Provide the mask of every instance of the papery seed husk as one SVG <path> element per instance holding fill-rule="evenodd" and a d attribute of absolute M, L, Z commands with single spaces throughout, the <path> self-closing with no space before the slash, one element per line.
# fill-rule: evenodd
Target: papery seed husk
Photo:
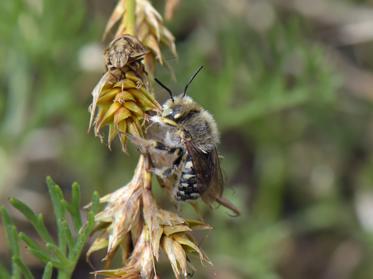
<path fill-rule="evenodd" d="M 132 116 L 131 112 L 127 109 L 124 107 L 122 107 L 115 113 L 114 118 L 114 124 L 118 125 L 120 122 Z M 120 129 L 118 128 L 121 132 L 125 132 Z"/>
<path fill-rule="evenodd" d="M 185 224 L 185 220 L 177 215 L 176 213 L 165 210 L 159 209 L 158 212 L 158 217 L 160 225 L 165 225 L 172 226 L 181 224 Z"/>
<path fill-rule="evenodd" d="M 135 219 L 131 229 L 131 236 L 133 243 L 137 243 L 138 240 L 140 236 L 143 229 L 144 224 L 143 223 L 143 219 L 142 219 L 140 214 L 138 214 Z"/>
<path fill-rule="evenodd" d="M 171 238 L 164 236 L 163 236 L 161 241 L 162 247 L 166 254 L 169 260 L 174 273 L 176 278 L 179 278 L 180 272 L 178 267 L 178 263 L 174 249 L 173 242 L 174 242 Z"/>
<path fill-rule="evenodd" d="M 180 3 L 180 0 L 167 0 L 165 7 L 165 16 L 166 20 L 171 20 L 177 7 Z"/>
<path fill-rule="evenodd" d="M 176 57 L 177 57 L 177 53 L 176 48 L 174 36 L 172 34 L 168 29 L 164 28 L 160 31 L 162 32 L 161 41 L 163 43 L 167 45 L 171 50 L 172 54 Z"/>
<path fill-rule="evenodd" d="M 125 135 L 127 131 L 128 127 L 127 126 L 127 121 L 125 120 L 120 121 L 117 125 L 117 128 L 119 132 L 124 134 Z"/>
<path fill-rule="evenodd" d="M 143 81 L 133 72 L 131 71 L 128 72 L 126 72 L 126 78 L 136 83 L 139 82 Z"/>
<path fill-rule="evenodd" d="M 118 133 L 118 131 L 114 125 L 115 124 L 111 124 L 109 125 L 108 140 L 108 146 L 110 150 L 111 148 L 111 143 L 117 135 Z"/>
<path fill-rule="evenodd" d="M 109 90 L 108 89 L 104 95 L 102 91 L 102 93 L 97 102 L 98 106 L 99 105 L 109 102 L 112 102 L 117 94 L 121 92 L 121 90 L 117 88 L 113 88 Z"/>
<path fill-rule="evenodd" d="M 151 110 L 159 107 L 153 103 L 157 102 L 148 94 L 142 90 L 140 91 L 132 89 L 129 89 L 129 91 L 138 101 L 143 107 L 143 110 L 148 111 L 146 110 Z M 153 99 L 154 101 L 150 100 Z"/>
<path fill-rule="evenodd" d="M 185 250 L 183 248 L 178 242 L 174 241 L 173 242 L 173 250 L 176 256 L 176 259 L 178 263 L 182 276 L 185 277 L 187 276 L 187 262 Z"/>
<path fill-rule="evenodd" d="M 148 26 L 144 20 L 140 25 L 137 30 L 138 30 L 137 35 L 139 39 L 143 42 L 144 42 L 144 38 L 149 34 L 149 30 L 150 31 Z"/>
<path fill-rule="evenodd" d="M 153 254 L 157 261 L 159 260 L 159 250 L 161 238 L 163 234 L 163 229 L 161 226 L 157 226 L 159 227 L 153 229 L 152 232 L 152 244 Z"/>
<path fill-rule="evenodd" d="M 136 101 L 136 100 L 132 94 L 127 91 L 124 91 L 116 95 L 114 101 L 118 102 L 122 104 L 124 104 L 126 100 L 127 101 Z"/>
<path fill-rule="evenodd" d="M 159 43 L 153 34 L 148 34 L 144 39 L 144 44 L 153 51 L 155 55 L 157 60 L 159 60 L 160 64 L 163 64 L 163 60 L 161 51 L 159 45 Z"/>
<path fill-rule="evenodd" d="M 192 229 L 185 225 L 177 225 L 175 226 L 165 226 L 163 229 L 165 235 L 169 236 L 176 233 L 192 231 Z"/>
<path fill-rule="evenodd" d="M 130 258 L 131 250 L 132 243 L 131 238 L 129 233 L 128 236 L 122 242 L 120 248 L 121 246 L 122 256 L 122 263 L 125 264 L 127 263 L 129 256 Z"/>
<path fill-rule="evenodd" d="M 130 101 L 126 102 L 124 104 L 125 107 L 136 114 L 137 116 L 142 117 L 143 117 L 144 113 L 142 109 L 134 102 Z"/>
<path fill-rule="evenodd" d="M 86 254 L 87 260 L 88 262 L 90 257 L 94 252 L 104 249 L 108 246 L 108 242 L 107 237 L 105 234 L 100 235 L 102 236 L 96 238 L 88 250 Z"/>
<path fill-rule="evenodd" d="M 110 237 L 109 241 L 108 254 L 112 250 L 117 248 L 117 247 L 124 238 L 125 236 L 129 237 L 128 233 L 131 229 L 133 223 L 139 213 L 139 200 L 137 195 L 134 192 L 129 198 L 125 200 L 123 207 L 119 209 L 114 213 L 113 227 Z"/>
<path fill-rule="evenodd" d="M 106 112 L 102 120 L 98 123 L 98 127 L 99 129 L 107 123 L 111 121 L 112 120 L 115 113 L 117 111 L 121 108 L 121 104 L 117 103 L 119 102 L 115 102 L 111 104 L 109 108 Z"/>
<path fill-rule="evenodd" d="M 122 17 L 125 12 L 125 6 L 126 8 L 125 1 L 126 0 L 119 0 L 111 16 L 108 21 L 104 31 L 103 38 L 105 38 L 110 31 L 114 26 Z"/>
<path fill-rule="evenodd" d="M 113 87 L 122 89 L 137 88 L 137 86 L 132 80 L 128 79 L 124 79 L 124 80 L 119 81 L 114 84 Z"/>
<path fill-rule="evenodd" d="M 204 261 L 206 262 L 210 264 L 212 264 L 211 263 L 204 253 L 201 250 L 192 240 L 190 240 L 186 234 L 176 234 L 172 235 L 172 238 L 180 244 L 184 246 L 186 246 L 190 248 L 198 254 L 202 263 Z"/>
<path fill-rule="evenodd" d="M 99 106 L 99 110 L 94 122 L 95 128 L 95 133 L 97 134 L 99 129 L 98 124 L 103 121 L 105 115 L 108 109 L 110 108 L 111 104 L 103 104 Z"/>
<path fill-rule="evenodd" d="M 152 33 L 154 34 L 158 42 L 160 39 L 160 29 L 165 27 L 161 26 L 160 26 L 159 22 L 155 16 L 149 14 L 145 19 L 148 24 L 150 28 L 149 28 L 151 32 Z"/>
<path fill-rule="evenodd" d="M 92 126 L 94 117 L 95 117 L 97 103 L 98 97 L 99 99 L 100 94 L 104 87 L 110 79 L 110 73 L 106 72 L 101 78 L 100 80 L 94 88 L 91 93 L 93 99 L 91 104 L 89 108 L 90 113 L 89 130 Z"/>
<path fill-rule="evenodd" d="M 126 150 L 127 136 L 124 134 L 120 134 L 120 136 L 119 136 L 122 147 L 122 151 L 125 152 L 126 152 Z"/>
<path fill-rule="evenodd" d="M 193 220 L 187 219 L 189 220 L 186 220 L 187 225 L 194 230 L 209 230 L 214 228 L 211 226 L 210 225 L 198 220 Z"/>

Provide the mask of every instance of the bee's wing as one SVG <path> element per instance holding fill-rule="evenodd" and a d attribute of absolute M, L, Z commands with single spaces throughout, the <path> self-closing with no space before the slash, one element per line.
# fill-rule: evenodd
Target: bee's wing
<path fill-rule="evenodd" d="M 222 196 L 223 190 L 224 180 L 220 165 L 218 153 L 216 148 L 213 148 L 210 152 L 205 152 L 197 147 L 190 141 L 186 141 L 185 143 L 188 153 L 191 155 L 197 178 L 197 183 L 199 191 L 203 200 L 209 205 L 215 202 L 231 210 L 234 214 L 233 216 L 240 216 L 240 210 L 233 204 L 228 200 Z"/>
<path fill-rule="evenodd" d="M 186 141 L 185 144 L 188 152 L 191 156 L 194 168 L 196 173 L 197 179 L 197 183 L 198 189 L 204 199 L 210 203 L 222 195 L 223 189 L 223 177 L 220 166 L 218 154 L 216 148 L 214 148 L 210 151 L 206 152 L 200 149 L 193 144 L 192 141 Z"/>

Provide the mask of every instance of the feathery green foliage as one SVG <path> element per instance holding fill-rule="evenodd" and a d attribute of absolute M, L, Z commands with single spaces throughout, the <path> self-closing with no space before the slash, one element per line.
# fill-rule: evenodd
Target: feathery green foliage
<path fill-rule="evenodd" d="M 65 199 L 61 189 L 49 176 L 47 182 L 48 188 L 54 211 L 57 230 L 57 242 L 53 239 L 44 222 L 42 214 L 37 214 L 23 202 L 14 198 L 10 198 L 10 203 L 29 221 L 41 239 L 41 243 L 22 232 L 18 232 L 7 211 L 4 207 L 0 207 L 0 212 L 11 252 L 12 258 L 11 274 L 4 267 L 0 265 L 0 278 L 24 279 L 31 279 L 35 278 L 27 266 L 22 259 L 20 252 L 20 241 L 25 243 L 29 252 L 45 264 L 43 279 L 47 279 L 51 278 L 53 269 L 57 269 L 58 279 L 66 279 L 70 278 L 80 257 L 85 244 L 94 227 L 94 217 L 98 210 L 99 202 L 99 198 L 96 192 L 93 195 L 90 209 L 87 213 L 87 221 L 83 224 L 82 218 L 80 212 L 80 186 L 75 182 L 72 187 L 72 197 L 70 202 Z M 68 223 L 70 219 L 73 220 L 72 224 Z"/>

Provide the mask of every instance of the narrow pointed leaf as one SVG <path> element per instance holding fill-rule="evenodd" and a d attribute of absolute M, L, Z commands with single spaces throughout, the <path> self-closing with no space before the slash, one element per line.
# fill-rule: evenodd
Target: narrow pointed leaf
<path fill-rule="evenodd" d="M 44 269 L 44 270 L 43 274 L 42 279 L 51 279 L 52 277 L 53 268 L 53 264 L 50 262 L 48 262 Z"/>
<path fill-rule="evenodd" d="M 46 242 L 53 242 L 53 239 L 49 233 L 44 223 L 43 218 L 41 214 L 37 215 L 25 204 L 22 202 L 14 198 L 10 198 L 10 203 L 23 214 L 26 219 L 32 224 L 34 228 L 42 239 Z"/>
<path fill-rule="evenodd" d="M 12 260 L 19 268 L 22 272 L 24 278 L 27 279 L 34 279 L 34 277 L 31 272 L 29 268 L 22 262 L 20 258 L 16 257 L 13 257 Z"/>
<path fill-rule="evenodd" d="M 75 227 L 77 231 L 81 228 L 82 224 L 82 222 L 80 210 L 80 203 L 81 199 L 80 188 L 79 184 L 75 182 L 72 186 L 72 200 L 70 206 L 70 213 Z"/>

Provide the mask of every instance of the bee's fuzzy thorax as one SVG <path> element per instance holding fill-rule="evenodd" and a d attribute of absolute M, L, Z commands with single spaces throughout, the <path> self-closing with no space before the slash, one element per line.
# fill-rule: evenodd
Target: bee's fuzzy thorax
<path fill-rule="evenodd" d="M 184 96 L 181 95 L 174 97 L 174 100 L 170 99 L 166 101 L 163 107 L 165 115 L 169 115 L 185 130 L 189 132 L 193 139 L 193 142 L 199 147 L 204 150 L 209 150 L 215 147 L 219 142 L 219 135 L 216 123 L 213 117 L 209 112 L 204 109 L 189 96 Z"/>

